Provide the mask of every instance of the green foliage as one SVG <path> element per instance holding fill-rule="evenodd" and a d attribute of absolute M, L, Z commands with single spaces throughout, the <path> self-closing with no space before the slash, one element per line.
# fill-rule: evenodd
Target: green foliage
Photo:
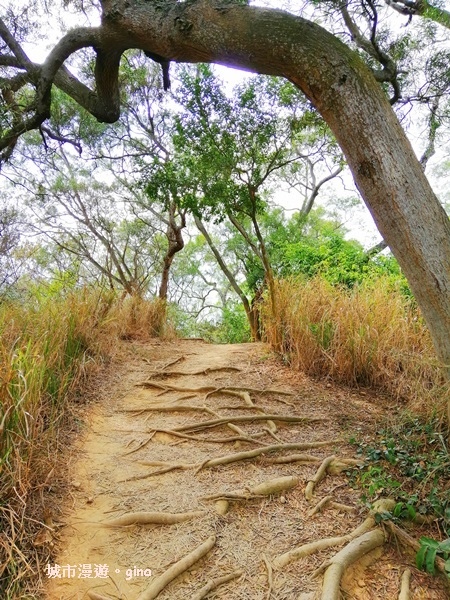
<path fill-rule="evenodd" d="M 250 327 L 244 310 L 240 302 L 228 301 L 220 312 L 220 316 L 217 321 L 205 319 L 199 319 L 182 310 L 177 306 L 173 304 L 169 305 L 169 319 L 180 337 L 200 337 L 210 342 L 219 344 L 234 343 L 243 343 L 251 341 Z"/>
<path fill-rule="evenodd" d="M 365 457 L 365 465 L 359 469 L 350 472 L 352 484 L 362 490 L 362 500 L 369 503 L 381 496 L 386 496 L 396 500 L 397 504 L 391 517 L 398 518 L 406 517 L 415 520 L 426 515 L 431 515 L 439 519 L 444 530 L 450 535 L 450 490 L 446 484 L 450 478 L 450 455 L 438 420 L 423 421 L 416 417 L 408 417 L 400 425 L 380 430 L 375 444 L 350 440 L 358 446 L 358 454 Z"/>
<path fill-rule="evenodd" d="M 275 271 L 280 278 L 302 275 L 309 279 L 319 275 L 333 285 L 341 285 L 349 288 L 380 276 L 387 276 L 395 287 L 399 287 L 403 293 L 410 296 L 409 287 L 395 259 L 391 256 L 378 255 L 371 258 L 357 241 L 345 239 L 345 231 L 337 221 L 328 217 L 322 208 L 317 208 L 306 216 L 299 213 L 295 214 L 286 222 L 279 218 L 277 222 L 272 216 L 271 228 L 265 231 L 268 246 Z"/>
<path fill-rule="evenodd" d="M 228 302 L 222 312 L 222 319 L 216 327 L 213 333 L 211 341 L 218 343 L 242 343 L 251 341 L 250 327 L 244 310 L 241 303 L 234 302 Z"/>
<path fill-rule="evenodd" d="M 439 542 L 431 538 L 424 536 L 419 539 L 420 548 L 416 556 L 416 564 L 418 568 L 431 574 L 435 574 L 435 560 L 438 555 L 442 557 L 445 562 L 444 567 L 447 575 L 450 579 L 450 538 Z"/>

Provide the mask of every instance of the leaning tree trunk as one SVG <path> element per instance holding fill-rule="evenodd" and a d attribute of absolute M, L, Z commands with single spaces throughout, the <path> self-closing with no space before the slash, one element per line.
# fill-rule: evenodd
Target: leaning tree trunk
<path fill-rule="evenodd" d="M 326 30 L 301 18 L 277 10 L 214 4 L 206 0 L 173 5 L 171 9 L 160 10 L 145 3 L 116 0 L 104 3 L 105 9 L 111 5 L 111 13 L 105 12 L 104 25 L 115 44 L 120 37 L 126 46 L 139 47 L 168 59 L 186 62 L 219 62 L 267 74 L 282 75 L 297 85 L 308 97 L 331 127 L 346 156 L 356 182 L 382 235 L 403 269 L 428 325 L 439 357 L 450 371 L 450 225 L 448 217 L 434 194 L 410 145 L 384 93 L 370 71 L 356 54 Z"/>
<path fill-rule="evenodd" d="M 425 317 L 439 357 L 450 372 L 450 222 L 429 185 L 409 142 L 378 83 L 358 55 L 320 26 L 279 10 L 236 5 L 218 0 L 191 0 L 184 2 L 144 2 L 140 0 L 102 0 L 103 20 L 99 29 L 70 31 L 51 53 L 42 72 L 48 78 L 59 69 L 62 61 L 76 49 L 93 44 L 97 53 L 97 99 L 62 73 L 55 78 L 57 84 L 100 119 L 117 119 L 119 96 L 117 81 L 119 53 L 129 48 L 140 48 L 159 59 L 186 62 L 216 62 L 267 74 L 284 76 L 296 84 L 307 96 L 329 124 L 341 145 L 362 195 L 369 208 L 382 235 L 401 265 Z"/>

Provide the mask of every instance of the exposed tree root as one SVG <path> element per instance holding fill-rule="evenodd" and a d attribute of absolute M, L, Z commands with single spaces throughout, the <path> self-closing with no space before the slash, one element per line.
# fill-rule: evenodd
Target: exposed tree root
<path fill-rule="evenodd" d="M 257 457 L 265 454 L 284 450 L 299 449 L 307 449 L 323 447 L 330 444 L 334 444 L 339 442 L 339 440 L 332 440 L 325 442 L 295 443 L 281 444 L 266 446 L 252 450 L 205 460 L 203 463 L 171 463 L 156 461 L 140 461 L 139 464 L 146 466 L 161 466 L 161 469 L 144 475 L 136 476 L 122 481 L 135 481 L 166 473 L 175 470 L 185 470 L 195 468 L 197 473 L 203 469 L 232 463 Z"/>
<path fill-rule="evenodd" d="M 182 431 L 186 432 L 188 431 L 192 432 L 214 427 L 224 424 L 241 422 L 240 423 L 265 420 L 295 423 L 309 423 L 323 420 L 304 416 L 292 416 L 272 414 L 265 414 L 263 415 L 241 415 L 234 417 L 223 417 L 212 420 L 189 424 L 174 428 L 173 430 L 178 432 Z M 332 442 L 328 442 L 330 445 Z"/>
<path fill-rule="evenodd" d="M 264 410 L 256 406 L 252 399 L 251 400 L 250 394 L 246 391 L 242 391 L 244 392 L 239 391 L 227 390 L 227 393 L 231 393 L 232 395 L 236 395 L 244 400 L 246 406 L 251 407 L 263 414 L 265 414 Z M 277 435 L 276 437 L 277 427 L 273 420 L 267 420 L 267 430 L 270 436 L 274 438 L 276 441 L 281 442 L 280 438 Z"/>
<path fill-rule="evenodd" d="M 174 412 L 193 411 L 206 412 L 214 416 L 218 416 L 218 414 L 214 411 L 208 407 L 195 405 L 171 404 L 172 405 L 163 404 L 140 408 L 134 408 L 124 409 L 120 412 L 129 413 L 134 413 L 134 416 L 138 416 L 147 412 Z"/>
<path fill-rule="evenodd" d="M 313 576 L 317 576 L 325 570 L 322 589 L 322 600 L 339 600 L 340 596 L 340 585 L 341 579 L 346 569 L 352 564 L 367 553 L 384 544 L 385 540 L 384 532 L 380 529 L 373 529 L 352 541 L 317 570 Z"/>
<path fill-rule="evenodd" d="M 319 512 L 328 505 L 329 505 L 332 500 L 333 500 L 333 496 L 326 496 L 317 503 L 307 514 L 308 518 L 313 516 Z"/>
<path fill-rule="evenodd" d="M 222 388 L 218 388 L 212 393 L 223 393 L 223 392 L 227 393 L 231 391 L 242 391 L 251 392 L 262 395 L 267 394 L 276 394 L 286 396 L 293 396 L 294 394 L 293 392 L 289 392 L 284 390 L 267 388 L 267 389 L 254 388 L 245 386 L 229 386 Z M 207 395 L 211 395 L 210 393 Z"/>
<path fill-rule="evenodd" d="M 191 469 L 196 467 L 198 465 L 195 463 L 163 463 L 156 461 L 142 461 L 138 464 L 142 464 L 144 466 L 160 466 L 161 468 L 155 471 L 143 475 L 135 476 L 126 479 L 121 481 L 122 482 L 137 481 L 174 471 L 175 470 L 186 470 Z"/>
<path fill-rule="evenodd" d="M 328 506 L 332 508 L 341 512 L 350 513 L 354 513 L 358 510 L 355 506 L 347 505 L 333 501 L 331 501 Z"/>
<path fill-rule="evenodd" d="M 299 481 L 298 477 L 289 476 L 285 476 L 266 481 L 255 486 L 229 492 L 220 492 L 216 494 L 201 497 L 201 500 L 224 500 L 228 501 L 233 500 L 247 500 L 275 494 L 291 489 L 297 486 Z"/>
<path fill-rule="evenodd" d="M 183 355 L 165 364 L 162 368 L 163 371 L 169 367 L 173 366 L 173 365 L 177 364 L 186 360 L 186 357 Z"/>
<path fill-rule="evenodd" d="M 419 542 L 412 537 L 404 530 L 391 521 L 387 520 L 383 522 L 383 526 L 403 545 L 410 548 L 416 555 L 420 547 Z M 435 557 L 435 563 L 436 569 L 441 572 L 445 576 L 445 580 L 449 583 L 445 568 L 445 561 L 439 557 Z"/>
<path fill-rule="evenodd" d="M 165 587 L 174 579 L 188 569 L 207 554 L 212 549 L 215 544 L 216 540 L 215 536 L 211 536 L 206 541 L 173 565 L 151 583 L 149 587 L 138 596 L 137 600 L 154 600 Z"/>
<path fill-rule="evenodd" d="M 127 452 L 123 454 L 123 456 L 127 456 L 136 452 L 140 450 L 146 446 L 152 439 L 156 433 L 156 431 L 155 430 L 148 438 L 142 442 L 134 449 Z M 127 448 L 128 446 L 130 444 L 127 444 Z"/>
<path fill-rule="evenodd" d="M 273 586 L 273 568 L 270 562 L 264 553 L 263 555 L 262 553 L 262 559 L 266 567 L 267 571 L 268 585 L 268 589 L 266 597 L 267 600 L 270 600 L 272 594 Z"/>
<path fill-rule="evenodd" d="M 245 431 L 241 428 L 233 423 L 227 422 L 227 427 L 239 435 L 245 436 L 247 435 Z M 259 436 L 259 434 L 253 434 L 253 436 Z"/>
<path fill-rule="evenodd" d="M 294 462 L 298 462 L 307 464 L 310 463 L 315 463 L 320 462 L 320 458 L 311 455 L 305 454 L 294 454 L 286 456 L 276 457 L 267 460 L 271 464 L 286 464 Z"/>
<path fill-rule="evenodd" d="M 207 393 L 215 390 L 218 388 L 215 386 L 204 386 L 196 387 L 192 388 L 179 386 L 168 384 L 161 384 L 150 380 L 135 384 L 136 387 L 154 388 L 159 389 L 164 392 L 176 391 L 186 393 L 194 393 L 198 394 Z"/>
<path fill-rule="evenodd" d="M 329 467 L 332 462 L 336 460 L 336 456 L 332 455 L 324 459 L 321 464 L 315 475 L 307 484 L 305 491 L 305 496 L 308 501 L 312 500 L 315 487 L 325 476 Z"/>
<path fill-rule="evenodd" d="M 153 512 L 138 512 L 128 513 L 109 521 L 100 524 L 104 527 L 109 527 L 113 528 L 118 527 L 123 527 L 133 525 L 140 525 L 153 524 L 166 525 L 184 522 L 204 515 L 205 511 L 191 511 L 193 512 L 175 513 Z"/>
<path fill-rule="evenodd" d="M 239 372 L 242 370 L 237 367 L 210 367 L 202 370 L 190 372 L 178 371 L 173 370 L 169 371 L 164 370 L 157 370 L 150 373 L 150 377 L 149 382 L 156 377 L 169 377 L 192 376 L 206 376 L 212 373 L 217 372 Z"/>
<path fill-rule="evenodd" d="M 226 394 L 232 396 L 241 398 L 244 402 L 247 407 L 254 407 L 255 405 L 250 396 L 249 392 L 247 391 L 235 390 L 227 388 L 219 388 L 212 392 L 206 393 L 205 400 L 213 395 L 220 393 Z"/>
<path fill-rule="evenodd" d="M 373 516 L 369 516 L 360 526 L 348 534 L 336 537 L 319 539 L 314 542 L 308 543 L 293 549 L 274 558 L 273 564 L 278 570 L 293 562 L 322 550 L 332 547 L 341 545 L 354 539 L 373 529 L 376 524 Z"/>
<path fill-rule="evenodd" d="M 90 599 L 91 600 L 111 600 L 111 598 L 97 593 L 93 591 L 88 591 L 88 596 Z"/>
<path fill-rule="evenodd" d="M 209 592 L 226 583 L 241 576 L 244 572 L 239 570 L 229 574 L 210 581 L 193 595 L 189 600 L 201 600 L 207 596 Z"/>
<path fill-rule="evenodd" d="M 401 580 L 401 585 L 398 600 L 410 600 L 410 588 L 411 570 L 408 568 L 403 572 Z"/>
<path fill-rule="evenodd" d="M 337 458 L 327 467 L 327 473 L 331 475 L 335 475 L 339 474 L 344 471 L 349 469 L 349 467 L 361 466 L 365 462 L 359 459 L 345 458 Z"/>
<path fill-rule="evenodd" d="M 308 512 L 307 516 L 311 517 L 328 507 L 333 508 L 342 512 L 351 513 L 355 513 L 357 509 L 353 506 L 346 505 L 333 501 L 333 496 L 327 496 L 321 500 Z"/>
<path fill-rule="evenodd" d="M 228 437 L 218 438 L 214 438 L 200 437 L 193 435 L 185 434 L 177 431 L 171 430 L 159 429 L 154 431 L 157 433 L 159 432 L 163 433 L 184 439 L 198 441 L 196 442 L 215 443 L 213 444 L 222 443 L 230 443 L 238 441 L 257 444 L 258 445 L 265 444 L 254 438 L 257 438 L 265 435 L 265 432 L 260 432 L 250 435 L 240 435 Z"/>
<path fill-rule="evenodd" d="M 272 445 L 244 452 L 234 454 L 211 459 L 207 460 L 199 466 L 196 472 L 198 472 L 204 468 L 210 468 L 216 466 L 228 464 L 235 462 L 252 458 L 269 453 L 292 449 L 307 449 L 321 447 L 334 443 L 336 443 L 336 440 L 331 440 L 328 442 L 296 443 Z"/>
<path fill-rule="evenodd" d="M 215 503 L 215 509 L 218 514 L 223 516 L 224 515 L 228 512 L 229 506 L 229 502 L 226 500 L 217 500 Z"/>
<path fill-rule="evenodd" d="M 232 436 L 221 438 L 212 438 L 200 437 L 179 432 L 178 431 L 162 429 L 155 429 L 149 437 L 149 438 L 139 444 L 137 448 L 123 454 L 123 456 L 127 456 L 140 450 L 146 446 L 153 438 L 156 433 L 163 433 L 187 440 L 192 440 L 198 442 L 218 444 L 230 443 L 238 441 L 255 444 L 260 446 L 265 444 L 256 438 L 263 436 L 266 432 L 262 432 L 250 435 L 246 435 L 245 432 L 236 436 Z"/>
<path fill-rule="evenodd" d="M 244 386 L 231 386 L 227 387 L 207 386 L 193 387 L 193 388 L 178 386 L 170 384 L 162 384 L 149 380 L 135 384 L 136 387 L 156 388 L 166 392 L 174 391 L 190 393 L 205 394 L 209 397 L 210 396 L 217 393 L 227 393 L 235 391 L 242 391 L 253 392 L 259 394 L 275 394 L 289 396 L 295 395 L 291 392 L 275 389 L 265 389 L 251 388 Z"/>

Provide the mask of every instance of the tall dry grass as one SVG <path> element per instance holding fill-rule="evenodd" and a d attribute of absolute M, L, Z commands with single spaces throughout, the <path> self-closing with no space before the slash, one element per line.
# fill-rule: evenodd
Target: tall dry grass
<path fill-rule="evenodd" d="M 293 367 L 313 376 L 327 377 L 349 386 L 365 386 L 380 389 L 395 397 L 408 400 L 412 409 L 423 414 L 430 414 L 436 411 L 445 416 L 450 388 L 442 376 L 428 331 L 413 301 L 404 296 L 388 279 L 380 278 L 349 290 L 333 286 L 320 278 L 308 280 L 292 279 L 277 282 L 277 297 L 278 315 L 271 314 L 270 303 L 265 302 L 262 307 L 262 320 L 267 341 L 275 346 L 277 340 L 282 340 L 276 348 Z"/>
<path fill-rule="evenodd" d="M 132 299 L 119 302 L 113 296 L 93 291 L 83 290 L 61 299 L 55 298 L 32 302 L 25 306 L 17 304 L 0 304 L 0 598 L 7 600 L 34 597 L 33 587 L 44 572 L 38 560 L 45 560 L 46 546 L 36 546 L 36 533 L 43 527 L 44 511 L 43 491 L 52 485 L 52 469 L 57 460 L 58 434 L 61 425 L 92 371 L 115 352 L 119 338 L 142 337 L 153 336 L 164 329 L 165 306 L 161 303 Z"/>

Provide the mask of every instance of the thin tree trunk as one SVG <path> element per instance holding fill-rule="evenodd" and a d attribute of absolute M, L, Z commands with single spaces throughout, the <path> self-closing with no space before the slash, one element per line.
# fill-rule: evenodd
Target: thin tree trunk
<path fill-rule="evenodd" d="M 196 216 L 194 218 L 197 227 L 204 237 L 215 257 L 218 264 L 222 271 L 229 281 L 231 286 L 242 302 L 250 327 L 252 340 L 256 341 L 260 341 L 261 337 L 257 319 L 247 298 L 243 291 L 238 284 L 235 278 L 227 266 L 206 229 L 202 221 Z"/>
<path fill-rule="evenodd" d="M 182 235 L 182 230 L 186 225 L 186 221 L 184 213 L 181 216 L 181 224 L 177 226 L 175 215 L 176 206 L 172 204 L 169 209 L 169 218 L 167 226 L 166 236 L 168 240 L 168 248 L 163 261 L 163 266 L 159 291 L 159 298 L 165 302 L 167 301 L 168 293 L 168 288 L 170 269 L 176 253 L 180 252 L 184 247 L 184 241 Z"/>

